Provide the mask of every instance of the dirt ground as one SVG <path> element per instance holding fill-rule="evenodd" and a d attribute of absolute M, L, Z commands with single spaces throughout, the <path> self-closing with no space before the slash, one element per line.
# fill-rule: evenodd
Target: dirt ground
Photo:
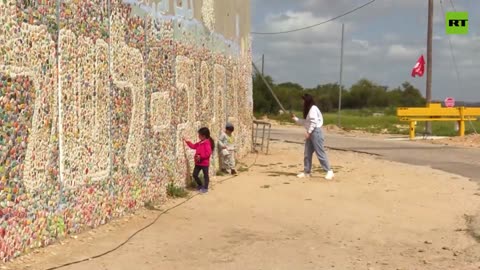
<path fill-rule="evenodd" d="M 471 134 L 463 137 L 453 137 L 440 140 L 433 140 L 432 143 L 439 144 L 449 145 L 452 146 L 469 147 L 480 148 L 480 134 Z"/>
<path fill-rule="evenodd" d="M 312 179 L 300 180 L 294 177 L 301 168 L 303 149 L 301 145 L 273 142 L 271 155 L 250 156 L 242 162 L 254 165 L 239 176 L 220 183 L 225 177 L 213 180 L 215 184 L 208 194 L 198 195 L 159 218 L 154 225 L 140 233 L 124 246 L 114 252 L 103 257 L 61 269 L 78 270 L 229 269 L 249 270 L 334 269 L 456 269 L 460 270 L 480 269 L 480 246 L 470 234 L 469 222 L 480 206 L 480 194 L 476 184 L 464 178 L 435 170 L 384 161 L 368 155 L 332 151 L 328 153 L 336 173 L 335 181 L 323 181 L 323 173 L 317 172 Z M 1 269 L 41 270 L 68 262 L 99 254 L 116 246 L 141 227 L 151 222 L 161 212 L 144 210 L 138 213 L 22 257 L 12 263 L 1 265 Z M 172 200 L 158 207 L 166 209 L 184 200 Z"/>

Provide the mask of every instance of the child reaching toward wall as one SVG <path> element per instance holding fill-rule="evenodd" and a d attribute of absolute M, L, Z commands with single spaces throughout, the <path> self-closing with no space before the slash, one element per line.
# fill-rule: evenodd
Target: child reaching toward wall
<path fill-rule="evenodd" d="M 208 128 L 204 127 L 198 130 L 198 134 L 199 142 L 195 143 L 195 144 L 189 141 L 184 138 L 185 143 L 192 149 L 196 150 L 194 155 L 195 163 L 195 167 L 193 173 L 193 177 L 198 186 L 198 190 L 202 193 L 208 192 L 209 184 L 209 172 L 210 158 L 215 146 L 213 139 L 210 136 L 210 132 Z M 204 179 L 204 183 L 202 183 L 199 177 L 200 170 L 203 172 Z"/>
<path fill-rule="evenodd" d="M 235 159 L 234 154 L 235 150 L 234 139 L 233 135 L 234 127 L 231 123 L 227 123 L 226 126 L 225 131 L 220 135 L 218 143 L 219 145 L 220 155 L 221 161 L 222 171 L 226 173 L 230 173 L 233 175 L 237 175 L 235 168 Z"/>

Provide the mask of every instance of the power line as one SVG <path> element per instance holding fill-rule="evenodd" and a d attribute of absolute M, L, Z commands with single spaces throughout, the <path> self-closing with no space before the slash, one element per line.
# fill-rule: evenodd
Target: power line
<path fill-rule="evenodd" d="M 449 0 L 450 3 L 454 11 L 456 11 L 456 9 L 453 3 L 453 0 Z"/>
<path fill-rule="evenodd" d="M 262 35 L 272 35 L 283 34 L 301 31 L 313 28 L 322 25 L 340 18 L 350 14 L 358 10 L 371 4 L 377 0 L 371 0 L 371 1 L 347 12 L 327 20 L 316 24 L 301 28 L 291 30 L 275 32 L 251 32 L 251 34 Z"/>
<path fill-rule="evenodd" d="M 454 52 L 452 43 L 450 35 L 449 34 L 448 38 L 450 50 L 451 55 L 453 63 L 457 78 L 458 87 L 460 87 L 461 86 L 460 81 L 460 75 L 458 69 L 456 58 Z M 442 14 L 446 14 L 443 4 L 443 0 L 440 0 L 441 10 L 442 10 Z M 453 2 L 450 0 L 451 4 Z"/>
<path fill-rule="evenodd" d="M 261 56 L 260 58 L 254 61 L 253 62 L 253 63 L 257 63 L 262 60 Z"/>

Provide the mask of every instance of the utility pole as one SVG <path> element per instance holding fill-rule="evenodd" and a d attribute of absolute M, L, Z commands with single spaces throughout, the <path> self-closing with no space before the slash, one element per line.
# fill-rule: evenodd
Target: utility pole
<path fill-rule="evenodd" d="M 338 126 L 341 127 L 341 114 L 342 94 L 342 89 L 343 69 L 343 61 L 344 41 L 344 25 L 342 22 L 342 27 L 341 44 L 341 48 L 340 67 L 340 71 L 339 88 L 339 92 L 338 111 Z"/>
<path fill-rule="evenodd" d="M 427 107 L 431 102 L 432 96 L 431 92 L 432 80 L 432 42 L 433 24 L 433 20 L 434 4 L 433 0 L 429 0 L 428 5 L 428 20 L 427 43 L 427 66 L 426 89 L 426 97 Z M 432 129 L 431 122 L 426 122 L 425 129 L 425 134 L 432 134 Z"/>
<path fill-rule="evenodd" d="M 263 71 L 261 73 L 263 77 L 264 75 L 264 54 L 262 54 L 262 67 L 261 71 Z"/>

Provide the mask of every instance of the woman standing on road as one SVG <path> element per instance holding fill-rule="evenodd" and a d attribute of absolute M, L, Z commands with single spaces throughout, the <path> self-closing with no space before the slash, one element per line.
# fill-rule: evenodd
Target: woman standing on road
<path fill-rule="evenodd" d="M 310 177 L 311 175 L 313 154 L 315 151 L 317 158 L 318 158 L 323 169 L 327 172 L 325 178 L 325 179 L 330 180 L 334 178 L 334 174 L 331 168 L 326 154 L 324 148 L 324 136 L 321 128 L 323 125 L 323 117 L 321 112 L 315 104 L 315 102 L 312 96 L 308 94 L 304 94 L 302 98 L 304 102 L 303 115 L 303 119 L 299 119 L 292 113 L 292 119 L 298 124 L 304 126 L 306 130 L 305 135 L 304 166 L 304 171 L 296 176 L 300 178 Z"/>

